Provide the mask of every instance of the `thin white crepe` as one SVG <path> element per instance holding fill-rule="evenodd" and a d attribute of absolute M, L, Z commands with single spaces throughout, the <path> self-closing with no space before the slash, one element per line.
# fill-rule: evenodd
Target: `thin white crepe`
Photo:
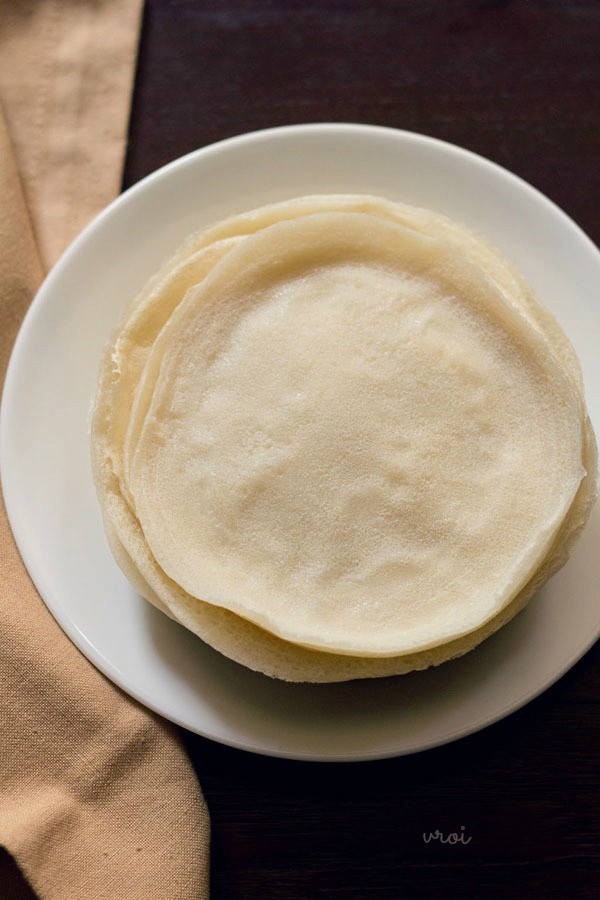
<path fill-rule="evenodd" d="M 448 226 L 447 221 L 424 212 L 396 206 L 373 198 L 308 198 L 286 205 L 283 204 L 233 221 L 191 241 L 173 265 L 169 265 L 128 315 L 106 365 L 95 420 L 95 463 L 100 496 L 112 545 L 125 570 L 131 575 L 143 594 L 153 601 L 167 606 L 172 614 L 215 646 L 254 668 L 294 680 L 332 680 L 402 671 L 433 663 L 467 650 L 510 617 L 524 603 L 537 581 L 546 577 L 560 562 L 569 540 L 585 519 L 593 494 L 593 485 L 589 477 L 580 488 L 574 503 L 572 503 L 583 471 L 581 468 L 582 455 L 586 457 L 586 464 L 594 469 L 593 457 L 595 452 L 585 422 L 579 390 L 580 378 L 570 345 L 548 314 L 541 312 L 538 304 L 522 283 L 494 251 L 456 226 Z M 349 284 L 356 286 L 356 256 L 353 257 L 367 226 L 372 232 L 381 264 L 381 236 L 386 227 L 381 219 L 418 221 L 420 232 L 426 232 L 424 221 L 430 225 L 430 232 L 439 236 L 441 230 L 456 244 L 462 241 L 463 250 L 469 251 L 471 260 L 487 263 L 487 274 L 493 276 L 497 285 L 502 285 L 503 296 L 462 255 L 436 244 L 426 260 L 425 271 L 431 275 L 432 258 L 436 259 L 441 283 L 444 283 L 448 294 L 448 285 L 455 289 L 467 279 L 467 301 L 472 304 L 476 294 L 482 303 L 482 296 L 487 294 L 490 317 L 502 319 L 504 331 L 510 335 L 513 344 L 521 342 L 521 359 L 517 366 L 514 359 L 506 368 L 513 379 L 518 372 L 522 377 L 526 358 L 530 367 L 533 358 L 546 389 L 538 392 L 539 384 L 529 371 L 528 393 L 520 412 L 525 412 L 526 424 L 510 404 L 513 426 L 518 422 L 518 428 L 512 428 L 511 434 L 519 433 L 522 453 L 538 441 L 537 459 L 544 458 L 544 478 L 538 483 L 533 478 L 523 478 L 519 493 L 523 520 L 528 520 L 527 501 L 533 499 L 536 508 L 535 522 L 532 522 L 529 543 L 522 541 L 522 534 L 517 535 L 515 509 L 507 502 L 504 515 L 512 530 L 514 552 L 519 542 L 521 553 L 510 571 L 501 565 L 498 568 L 504 572 L 503 585 L 497 582 L 494 591 L 490 590 L 491 581 L 480 592 L 480 606 L 473 603 L 473 597 L 461 604 L 449 602 L 447 590 L 445 599 L 438 587 L 456 583 L 456 577 L 453 583 L 449 574 L 452 571 L 451 553 L 447 554 L 444 566 L 432 566 L 429 563 L 421 567 L 430 576 L 437 573 L 438 581 L 431 582 L 437 589 L 421 594 L 420 606 L 415 601 L 414 584 L 411 585 L 412 599 L 406 602 L 407 592 L 392 595 L 392 584 L 401 585 L 398 571 L 392 572 L 395 564 L 397 570 L 399 557 L 390 531 L 373 532 L 373 516 L 376 518 L 383 508 L 393 521 L 399 505 L 390 504 L 389 457 L 380 469 L 384 473 L 383 481 L 375 484 L 375 495 L 367 483 L 374 478 L 373 459 L 360 460 L 366 463 L 366 469 L 360 473 L 361 490 L 366 489 L 368 503 L 365 505 L 362 494 L 347 483 L 341 492 L 334 490 L 330 497 L 317 491 L 310 504 L 314 510 L 325 508 L 330 517 L 329 526 L 345 517 L 346 535 L 350 534 L 354 542 L 349 557 L 337 561 L 338 571 L 330 567 L 329 575 L 332 577 L 327 581 L 327 566 L 340 548 L 318 542 L 306 544 L 306 552 L 296 570 L 288 565 L 291 556 L 273 554 L 273 546 L 267 547 L 263 540 L 261 554 L 248 554 L 250 543 L 244 537 L 241 541 L 242 553 L 235 570 L 235 553 L 231 554 L 231 546 L 221 560 L 222 570 L 219 571 L 219 559 L 210 561 L 210 548 L 205 546 L 199 555 L 194 548 L 201 545 L 201 535 L 194 530 L 202 517 L 195 516 L 200 507 L 205 512 L 209 507 L 204 496 L 179 475 L 189 469 L 189 463 L 194 461 L 196 450 L 176 461 L 177 454 L 167 454 L 156 467 L 156 455 L 152 464 L 160 476 L 154 484 L 145 465 L 139 442 L 140 422 L 142 436 L 151 441 L 157 437 L 149 438 L 153 425 L 148 426 L 148 422 L 159 425 L 165 409 L 173 410 L 172 396 L 160 399 L 162 376 L 155 379 L 161 361 L 169 355 L 163 352 L 167 344 L 174 348 L 195 324 L 206 338 L 202 317 L 213 302 L 213 310 L 216 310 L 213 323 L 218 333 L 229 314 L 223 295 L 217 303 L 214 292 L 215 284 L 218 284 L 219 267 L 225 271 L 223 284 L 230 286 L 235 272 L 241 273 L 242 282 L 257 259 L 271 261 L 278 254 L 282 259 L 291 242 L 298 257 L 298 226 L 308 239 L 307 250 L 314 253 L 314 246 L 321 241 L 321 257 L 326 243 L 325 232 L 331 245 L 332 219 L 327 226 L 322 214 L 312 220 L 284 226 L 289 230 L 281 245 L 281 235 L 273 237 L 274 230 L 258 236 L 261 247 L 250 247 L 251 239 L 238 237 L 251 222 L 261 227 L 284 219 L 300 219 L 323 209 L 368 209 L 369 214 L 380 208 L 383 210 L 377 222 L 366 222 L 371 216 L 345 216 L 347 226 L 350 218 L 356 227 L 349 240 L 346 240 L 346 250 L 351 250 L 336 277 L 346 266 L 344 291 L 348 291 Z M 398 330 L 394 337 L 395 316 L 392 309 L 376 311 L 382 320 L 369 332 L 369 323 L 372 324 L 373 303 L 370 309 L 361 310 L 367 318 L 353 323 L 356 325 L 354 337 L 358 339 L 351 356 L 354 359 L 362 355 L 371 367 L 368 377 L 385 384 L 388 374 L 383 373 L 381 347 L 392 357 L 397 347 Z M 261 388 L 251 404 L 253 413 L 258 404 L 264 414 L 268 407 L 264 394 L 269 366 L 261 372 L 261 352 L 250 353 L 244 362 L 244 352 L 252 349 L 252 339 L 255 350 L 264 348 L 264 335 L 270 335 L 274 321 L 267 315 L 267 321 L 262 323 L 237 361 L 238 370 L 231 369 L 231 359 L 221 358 L 222 372 L 230 369 L 229 393 L 236 393 L 236 386 L 251 383 Z M 247 487 L 244 479 L 249 474 L 255 489 L 262 493 L 272 474 L 264 457 L 264 445 L 247 447 L 259 471 L 242 473 L 248 460 L 248 453 L 231 457 L 230 476 L 233 473 L 234 481 L 229 486 L 233 489 L 223 494 L 237 498 L 227 510 L 224 522 L 217 522 L 217 532 L 239 533 L 235 525 L 242 525 L 237 504 Z M 469 378 L 477 376 L 477 356 L 465 361 L 460 342 L 466 337 L 459 334 L 453 350 L 449 338 L 449 323 L 438 317 L 441 305 L 433 317 L 434 326 L 439 327 L 432 346 L 433 359 L 446 354 L 451 368 L 456 365 L 469 370 Z M 411 303 L 423 311 L 423 289 L 426 296 L 430 287 L 421 285 L 408 263 L 423 253 L 423 245 L 429 245 L 431 251 L 431 242 L 413 235 L 402 234 L 405 248 L 408 246 L 408 258 L 404 258 L 401 265 L 405 294 L 408 287 L 412 289 Z M 315 356 L 326 361 L 331 356 L 330 334 L 326 333 L 333 325 L 335 334 L 343 331 L 344 317 L 338 322 L 322 316 L 323 307 L 315 306 L 297 334 L 306 338 L 308 326 L 324 340 L 321 353 Z M 133 454 L 135 475 L 131 480 L 130 507 L 123 502 L 130 488 L 123 489 L 123 430 L 129 425 L 129 455 Z M 275 503 L 274 508 L 282 514 L 267 523 L 280 553 L 282 525 L 294 510 L 294 506 L 285 509 L 285 504 Z M 370 592 L 360 607 L 360 580 L 381 589 L 381 579 L 373 579 L 373 565 L 379 574 L 387 570 L 387 594 L 384 592 L 377 601 L 377 590 Z M 351 437 L 357 430 L 357 422 L 360 423 L 361 413 L 358 418 L 351 411 L 333 424 L 334 442 L 339 437 L 342 424 Z M 289 544 L 297 555 L 297 545 L 303 543 L 307 522 L 292 518 Z M 392 274 L 386 271 L 384 279 L 380 265 L 377 284 L 362 284 L 363 290 L 387 285 L 388 294 L 393 295 L 398 269 Z M 213 263 L 222 258 L 223 262 L 219 263 L 202 288 L 189 295 L 185 303 L 180 303 L 186 286 L 202 281 Z M 289 373 L 295 350 L 294 341 L 280 354 L 280 370 Z M 340 571 L 350 569 L 354 561 L 354 577 L 350 579 L 350 591 L 339 595 Z M 175 519 L 181 524 L 180 537 L 183 533 L 188 543 L 179 544 L 177 537 L 173 545 L 168 545 L 172 529 L 169 521 Z M 398 262 L 398 229 L 388 225 L 387 232 L 394 231 L 396 241 L 382 268 Z M 137 389 L 137 427 L 132 427 L 136 423 L 136 415 L 131 416 L 132 397 L 141 368 L 146 363 L 145 377 L 141 379 Z M 238 411 L 238 424 L 245 435 L 257 433 L 251 423 L 248 428 L 242 403 Z M 192 342 L 183 341 L 191 354 L 183 367 L 193 368 L 200 359 Z M 294 485 L 302 484 L 302 466 L 288 484 L 287 498 L 294 494 Z M 480 435 L 466 431 L 462 450 L 457 454 L 457 459 L 475 436 L 475 444 L 481 444 Z M 328 408 L 337 411 L 339 395 L 332 394 L 323 398 Z M 357 543 L 363 547 L 363 555 L 357 554 L 356 534 L 370 535 L 371 543 Z M 340 384 L 334 373 L 340 369 L 336 365 L 324 380 L 330 387 Z M 225 433 L 216 437 L 225 443 L 232 435 L 230 426 L 235 418 L 227 419 Z M 353 320 L 353 311 L 360 308 L 356 297 L 347 302 L 349 321 Z M 415 562 L 404 546 L 400 569 Z M 484 563 L 481 554 L 474 554 L 480 566 L 477 581 L 483 568 L 489 573 L 489 559 Z M 415 467 L 415 457 L 404 458 L 403 474 Z M 305 359 L 314 351 L 314 340 L 308 342 L 300 355 Z M 446 384 L 447 396 L 461 394 L 460 386 Z M 295 408 L 295 420 L 306 421 L 306 408 Z M 155 341 L 160 326 L 175 310 L 159 341 Z M 281 568 L 293 573 L 292 583 L 281 581 Z M 169 458 L 179 477 L 165 477 Z M 354 404 L 361 393 L 354 382 L 349 391 Z M 281 389 L 285 391 L 286 404 L 290 400 L 290 386 L 282 384 L 277 386 L 281 399 Z M 165 500 L 164 485 L 176 486 L 175 494 Z M 332 652 L 324 653 L 297 646 L 300 642 Z M 230 298 L 232 309 L 239 312 L 240 296 Z M 530 323 L 511 313 L 510 307 L 519 308 Z M 554 411 L 556 421 L 551 436 L 546 429 Z M 279 337 L 294 331 L 293 321 L 287 323 Z M 320 375 L 311 387 L 318 395 L 323 379 Z M 374 404 L 365 396 L 361 409 L 367 410 Z M 426 531 L 418 535 L 416 543 L 427 543 Z M 314 446 L 310 426 L 304 437 L 308 436 L 308 447 Z M 288 307 L 297 306 L 298 296 L 288 298 Z M 488 374 L 485 364 L 479 373 L 485 383 Z M 317 283 L 322 271 L 311 288 L 322 291 L 323 283 Z M 175 445 L 180 450 L 186 444 L 181 440 L 181 431 Z M 501 554 L 497 545 L 491 558 L 497 561 Z M 136 516 L 140 515 L 144 524 L 144 534 L 142 534 Z M 249 522 L 260 538 L 260 528 L 256 522 Z M 349 542 L 342 536 L 341 544 L 347 551 Z M 161 517 L 167 524 L 161 533 L 159 524 Z M 180 396 L 180 406 L 185 409 L 189 404 Z M 192 564 L 195 557 L 198 560 L 202 556 L 202 566 Z M 336 350 L 348 350 L 345 340 Z M 335 509 L 335 501 L 350 508 Z M 281 598 L 287 596 L 288 606 L 281 606 Z M 328 277 L 331 277 L 334 268 L 330 259 Z M 319 597 L 317 587 L 329 589 Z M 262 629 L 244 620 L 245 617 L 262 626 Z M 173 341 L 168 336 L 172 332 L 180 336 Z M 268 447 L 272 461 L 277 452 Z M 220 400 L 210 403 L 218 411 Z M 387 655 L 392 659 L 374 659 L 373 657 Z M 328 587 L 339 588 L 337 597 Z M 252 378 L 248 379 L 248 370 L 254 366 Z M 304 464 L 315 464 L 305 455 Z M 190 433 L 188 425 L 183 425 L 183 433 Z M 346 450 L 352 441 L 341 442 Z M 214 238 L 227 244 L 214 245 Z M 539 500 L 553 501 L 546 507 Z M 297 388 L 298 370 L 292 388 Z M 240 330 L 239 322 L 233 326 L 233 331 Z M 212 584 L 206 580 L 208 575 L 215 579 Z M 294 595 L 299 585 L 305 590 Z M 364 264 L 359 278 L 365 278 Z M 120 403 L 113 402 L 120 391 Z M 313 582 L 309 580 L 311 560 Z M 192 432 L 197 430 L 198 422 L 193 423 Z M 387 433 L 394 430 L 391 420 Z M 422 257 L 416 269 L 424 266 Z M 394 413 L 393 402 L 387 414 Z M 243 593 L 235 595 L 236 585 Z M 178 320 L 185 321 L 178 331 Z M 562 369 L 556 363 L 557 358 L 562 361 Z M 326 422 L 325 437 L 331 423 Z M 203 601 L 208 600 L 219 606 L 212 606 Z M 550 461 L 560 462 L 555 469 Z M 192 276 L 186 283 L 185 272 Z M 179 278 L 176 291 L 172 284 Z M 544 341 L 540 336 L 543 331 L 547 335 Z M 406 482 L 399 485 L 406 492 Z M 445 500 L 450 496 L 445 486 Z M 465 591 L 458 592 L 464 601 Z M 315 268 L 313 263 L 308 263 L 312 272 Z M 200 477 L 206 483 L 206 472 Z M 449 405 L 444 400 L 441 409 Z M 380 331 L 385 338 L 381 344 Z M 263 312 L 270 305 L 264 303 Z M 154 503 L 162 509 L 158 513 Z M 345 658 L 339 654 L 353 654 Z M 148 415 L 148 404 L 153 408 Z M 242 478 L 236 485 L 235 477 Z M 514 382 L 505 382 L 514 388 Z M 227 607 L 238 616 L 221 607 Z M 266 504 L 267 508 L 273 508 L 273 504 Z M 175 546 L 175 559 L 171 555 Z M 366 614 L 361 618 L 361 608 Z M 423 279 L 423 272 L 416 272 Z M 428 478 L 420 478 L 423 484 Z M 189 313 L 186 321 L 184 311 Z M 462 398 L 463 407 L 467 397 Z M 534 397 L 538 400 L 531 406 Z M 232 412 L 231 404 L 226 409 Z M 396 390 L 403 385 L 395 385 Z"/>
<path fill-rule="evenodd" d="M 427 649 L 466 634 L 495 616 L 540 567 L 583 477 L 579 405 L 566 377 L 532 329 L 499 298 L 498 292 L 477 269 L 436 242 L 366 214 L 322 213 L 273 225 L 231 250 L 172 316 L 152 350 L 144 377 L 153 381 L 152 397 L 132 460 L 129 485 L 147 543 L 163 571 L 192 596 L 233 611 L 285 639 L 319 649 L 355 655 L 390 656 Z"/>

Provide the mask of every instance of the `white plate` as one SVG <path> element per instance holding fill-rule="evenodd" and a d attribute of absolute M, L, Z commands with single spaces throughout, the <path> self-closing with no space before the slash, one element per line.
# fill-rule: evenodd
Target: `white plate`
<path fill-rule="evenodd" d="M 180 725 L 221 742 L 265 754 L 318 760 L 357 760 L 409 753 L 445 743 L 480 729 L 525 704 L 562 675 L 590 647 L 600 631 L 600 504 L 568 565 L 547 586 L 523 614 L 468 656 L 434 670 L 397 678 L 335 685 L 289 685 L 251 672 L 219 655 L 137 597 L 114 563 L 106 544 L 91 477 L 88 447 L 88 416 L 101 349 L 125 305 L 187 233 L 225 216 L 273 201 L 309 193 L 358 192 L 378 194 L 445 212 L 491 239 L 524 273 L 573 341 L 582 363 L 591 415 L 600 433 L 600 254 L 578 227 L 550 201 L 509 172 L 463 149 L 412 133 L 357 125 L 310 125 L 269 130 L 224 141 L 177 160 L 128 190 L 86 229 L 47 278 L 25 320 L 12 355 L 2 405 L 0 457 L 6 504 L 20 551 L 38 589 L 59 624 L 90 661 L 133 697 Z"/>

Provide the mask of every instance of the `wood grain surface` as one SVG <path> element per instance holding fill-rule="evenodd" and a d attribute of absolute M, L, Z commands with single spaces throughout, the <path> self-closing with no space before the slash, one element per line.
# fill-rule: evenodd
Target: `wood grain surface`
<path fill-rule="evenodd" d="M 599 242 L 600 150 L 600 5 L 596 2 L 354 2 L 254 2 L 147 0 L 125 171 L 125 186 L 183 153 L 227 136 L 274 125 L 327 120 L 366 122 L 410 129 L 454 142 L 491 158 L 525 178 L 558 203 Z M 310 900 L 314 898 L 391 898 L 395 900 L 434 900 L 438 898 L 596 898 L 600 895 L 599 672 L 597 647 L 547 693 L 504 721 L 468 739 L 421 755 L 373 763 L 325 765 L 262 758 L 225 748 L 192 735 L 185 737 L 212 814 L 212 897 L 242 900 Z M 454 845 L 423 841 L 423 833 L 461 831 L 472 840 Z"/>

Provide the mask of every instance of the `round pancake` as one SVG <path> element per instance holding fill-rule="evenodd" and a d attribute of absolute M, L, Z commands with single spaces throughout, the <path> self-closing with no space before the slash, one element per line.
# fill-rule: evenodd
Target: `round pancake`
<path fill-rule="evenodd" d="M 129 485 L 148 545 L 164 572 L 192 596 L 229 609 L 283 638 L 318 649 L 364 656 L 392 656 L 426 649 L 467 634 L 495 616 L 527 582 L 545 558 L 583 477 L 579 404 L 569 382 L 540 337 L 477 268 L 439 242 L 368 214 L 321 213 L 269 226 L 230 251 L 172 315 L 153 347 L 142 379 L 153 383 L 151 399 L 131 461 Z"/>
<path fill-rule="evenodd" d="M 562 332 L 497 252 L 458 226 L 432 214 L 370 198 L 307 198 L 245 215 L 192 238 L 132 306 L 106 359 L 94 423 L 95 470 L 109 536 L 120 563 L 145 596 L 158 604 L 182 593 L 186 614 L 177 616 L 215 647 L 251 667 L 292 680 L 337 680 L 405 671 L 438 662 L 471 648 L 521 607 L 537 583 L 544 580 L 562 562 L 571 540 L 585 520 L 594 495 L 595 476 L 584 478 L 563 525 L 543 565 L 517 596 L 482 628 L 423 653 L 406 653 L 387 659 L 356 658 L 306 649 L 285 641 L 226 611 L 195 600 L 191 604 L 192 614 L 188 616 L 191 599 L 167 578 L 140 539 L 139 525 L 125 499 L 127 492 L 122 486 L 123 432 L 130 420 L 133 396 L 139 376 L 158 332 L 181 301 L 186 288 L 196 285 L 217 261 L 254 228 L 313 213 L 315 209 L 378 210 L 382 218 L 410 222 L 416 230 L 444 236 L 480 264 L 502 289 L 506 299 L 523 313 L 536 330 L 543 332 L 572 384 L 580 390 L 580 377 L 576 357 Z M 593 437 L 583 415 L 586 469 L 595 474 Z M 136 564 L 133 575 L 131 557 L 123 545 L 135 550 Z"/>

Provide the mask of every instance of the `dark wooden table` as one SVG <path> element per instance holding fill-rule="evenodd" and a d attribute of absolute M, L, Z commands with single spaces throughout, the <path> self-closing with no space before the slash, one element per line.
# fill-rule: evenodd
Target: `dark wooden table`
<path fill-rule="evenodd" d="M 334 120 L 384 124 L 433 135 L 470 148 L 511 169 L 545 192 L 599 241 L 600 166 L 600 5 L 595 2 L 388 2 L 260 0 L 148 0 L 145 13 L 125 175 L 126 186 L 182 153 L 236 133 L 282 124 Z M 597 648 L 551 689 L 519 713 L 473 737 L 414 757 L 371 763 L 333 765 L 282 761 L 244 754 L 189 735 L 187 744 L 212 813 L 213 898 L 308 900 L 313 897 L 430 900 L 437 898 L 597 898 L 600 894 L 598 833 L 600 824 L 599 727 L 600 666 Z M 467 846 L 423 842 L 423 831 L 457 831 L 462 824 L 472 840 Z"/>

